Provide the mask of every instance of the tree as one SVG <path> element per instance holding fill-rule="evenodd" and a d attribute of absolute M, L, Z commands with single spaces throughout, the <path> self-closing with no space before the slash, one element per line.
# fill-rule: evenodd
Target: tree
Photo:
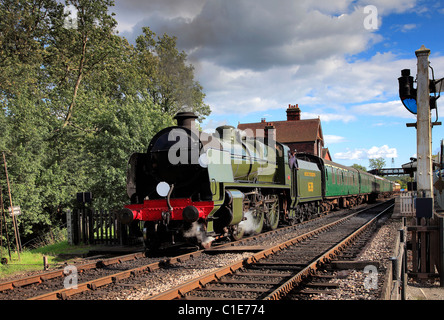
<path fill-rule="evenodd" d="M 77 12 L 77 23 L 75 28 L 67 28 L 65 23 L 68 13 L 62 13 L 60 8 L 53 17 L 52 21 L 53 27 L 49 30 L 50 37 L 46 48 L 47 56 L 44 67 L 47 71 L 51 82 L 47 84 L 51 97 L 59 99 L 61 109 L 56 112 L 64 116 L 63 127 L 65 127 L 73 121 L 74 108 L 81 91 L 81 83 L 88 82 L 86 78 L 95 72 L 99 72 L 106 66 L 107 58 L 115 53 L 118 42 L 114 33 L 117 23 L 112 14 L 108 14 L 108 8 L 114 4 L 112 0 L 67 0 L 65 5 L 71 5 Z"/>
<path fill-rule="evenodd" d="M 365 172 L 367 171 L 366 167 L 363 166 L 358 164 L 353 164 L 352 167 L 358 170 L 364 171 Z"/>
<path fill-rule="evenodd" d="M 381 169 L 385 167 L 386 163 L 386 161 L 381 157 L 373 159 L 369 159 L 369 167 L 372 169 Z"/>
<path fill-rule="evenodd" d="M 161 108 L 148 99 L 142 100 L 136 97 L 128 97 L 123 104 L 111 101 L 106 101 L 106 109 L 95 119 L 98 130 L 92 134 L 90 142 L 86 147 L 87 153 L 91 155 L 88 161 L 90 169 L 94 172 L 89 181 L 95 200 L 95 206 L 108 209 L 116 207 L 121 208 L 128 200 L 126 189 L 126 173 L 129 156 L 135 152 L 146 152 L 149 143 L 154 135 L 163 128 L 173 125 L 173 119 L 162 112 Z"/>
<path fill-rule="evenodd" d="M 202 86 L 198 82 L 194 80 L 194 66 L 186 64 L 187 55 L 182 51 L 180 53 L 176 47 L 176 37 L 171 37 L 166 34 L 156 40 L 156 34 L 147 27 L 143 27 L 143 34 L 136 39 L 136 49 L 138 70 L 141 75 L 141 79 L 144 86 L 141 90 L 142 95 L 148 94 L 154 103 L 159 105 L 164 112 L 172 116 L 181 111 L 192 111 L 196 113 L 201 120 L 210 114 L 210 107 L 204 103 L 205 93 L 204 95 Z"/>
<path fill-rule="evenodd" d="M 35 95 L 39 95 L 39 80 L 43 71 L 41 67 L 45 56 L 45 47 L 51 22 L 51 15 L 62 6 L 53 0 L 28 1 L 26 0 L 3 0 L 0 4 L 0 91 L 1 99 L 10 99 L 25 92 L 31 92 Z"/>
<path fill-rule="evenodd" d="M 187 64 L 185 53 L 177 51 L 175 38 L 167 35 L 159 38 L 146 27 L 134 46 L 115 32 L 116 22 L 109 11 L 114 2 L 110 0 L 68 0 L 63 4 L 56 0 L 5 0 L 0 2 L 0 111 L 0 151 L 6 151 L 14 205 L 21 205 L 22 213 L 18 218 L 21 234 L 25 241 L 37 232 L 44 232 L 62 221 L 66 208 L 72 207 L 76 192 L 92 191 L 97 206 L 108 209 L 121 206 L 128 201 L 126 193 L 126 169 L 129 156 L 134 152 L 145 152 L 149 142 L 155 133 L 175 123 L 172 118 L 186 104 L 202 118 L 210 113 L 210 108 L 202 102 L 205 96 L 199 83 L 194 80 L 193 67 Z M 77 11 L 77 22 L 74 28 L 66 28 L 67 5 Z M 6 186 L 4 171 L 0 167 L 0 185 Z M 9 201 L 4 196 L 6 207 Z"/>

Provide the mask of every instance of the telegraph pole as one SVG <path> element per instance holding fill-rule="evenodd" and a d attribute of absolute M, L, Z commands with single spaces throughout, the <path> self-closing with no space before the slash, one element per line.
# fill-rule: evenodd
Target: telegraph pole
<path fill-rule="evenodd" d="M 12 218 L 16 242 L 17 252 L 18 256 L 18 260 L 21 261 L 20 254 L 21 248 L 17 223 L 14 211 L 10 186 L 9 182 L 7 166 L 5 154 L 3 151 L 3 156 L 5 171 L 8 189 Z"/>

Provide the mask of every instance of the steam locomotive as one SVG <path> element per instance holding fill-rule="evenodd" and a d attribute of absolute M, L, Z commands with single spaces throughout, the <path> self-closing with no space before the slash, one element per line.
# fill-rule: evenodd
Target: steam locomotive
<path fill-rule="evenodd" d="M 143 221 L 143 237 L 146 248 L 157 249 L 162 243 L 188 240 L 207 248 L 216 238 L 225 237 L 239 239 L 247 234 L 260 233 L 264 229 L 276 229 L 279 224 L 294 224 L 339 208 L 348 208 L 392 193 L 394 187 L 391 181 L 305 153 L 292 154 L 287 146 L 276 141 L 274 131 L 270 129 L 259 138 L 230 126 L 219 126 L 213 134 L 197 131 L 195 123 L 196 115 L 188 111 L 176 114 L 177 125 L 163 129 L 153 137 L 146 153 L 134 153 L 128 161 L 127 190 L 131 203 L 117 213 L 118 219 L 136 232 Z"/>

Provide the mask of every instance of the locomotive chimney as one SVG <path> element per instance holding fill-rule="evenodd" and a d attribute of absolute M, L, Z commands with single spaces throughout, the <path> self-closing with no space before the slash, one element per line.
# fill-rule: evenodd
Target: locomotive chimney
<path fill-rule="evenodd" d="M 192 112 L 178 112 L 174 118 L 176 121 L 177 119 L 177 125 L 183 127 L 187 128 L 191 130 L 195 130 L 196 129 L 195 124 L 195 119 L 199 118 Z"/>

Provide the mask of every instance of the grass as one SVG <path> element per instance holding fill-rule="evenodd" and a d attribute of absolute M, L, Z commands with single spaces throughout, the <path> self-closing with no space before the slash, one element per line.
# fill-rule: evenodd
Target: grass
<path fill-rule="evenodd" d="M 68 244 L 67 241 L 63 241 L 44 246 L 36 249 L 28 250 L 23 250 L 20 254 L 20 259 L 19 261 L 17 252 L 11 252 L 12 261 L 9 257 L 7 249 L 2 248 L 2 258 L 8 258 L 8 264 L 0 264 L 0 280 L 15 274 L 23 273 L 31 271 L 43 271 L 43 256 L 47 256 L 49 266 L 54 265 L 66 260 L 66 254 L 81 255 L 87 253 L 91 248 L 91 246 L 85 245 L 79 245 L 73 246 Z"/>

